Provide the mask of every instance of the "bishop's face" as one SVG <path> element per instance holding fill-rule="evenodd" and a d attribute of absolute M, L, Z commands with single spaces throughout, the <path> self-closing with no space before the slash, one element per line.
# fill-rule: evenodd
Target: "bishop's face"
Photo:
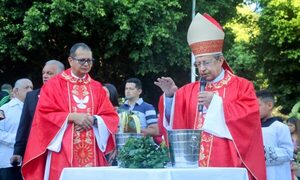
<path fill-rule="evenodd" d="M 74 57 L 70 57 L 68 58 L 70 66 L 72 71 L 76 76 L 81 78 L 82 77 L 87 74 L 91 70 L 93 63 L 92 52 L 89 50 L 81 48 L 78 48 L 75 53 L 75 55 Z"/>
<path fill-rule="evenodd" d="M 222 69 L 222 65 L 224 60 L 221 56 L 217 60 L 215 56 L 207 55 L 209 56 L 204 56 L 196 57 L 194 65 L 198 70 L 198 72 L 201 77 L 205 77 L 207 81 L 212 81 L 220 74 Z"/>

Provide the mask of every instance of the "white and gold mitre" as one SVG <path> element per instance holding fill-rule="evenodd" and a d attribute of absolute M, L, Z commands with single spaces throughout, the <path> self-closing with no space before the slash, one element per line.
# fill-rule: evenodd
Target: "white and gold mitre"
<path fill-rule="evenodd" d="M 190 47 L 193 53 L 196 57 L 198 56 L 211 55 L 215 54 L 222 53 L 224 38 L 224 33 L 222 28 L 218 22 L 210 16 L 207 14 L 202 15 L 198 12 L 197 14 L 193 19 L 189 27 L 187 35 L 187 40 Z"/>

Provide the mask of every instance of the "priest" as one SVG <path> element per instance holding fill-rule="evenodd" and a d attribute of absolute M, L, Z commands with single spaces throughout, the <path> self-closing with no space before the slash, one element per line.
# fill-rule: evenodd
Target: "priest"
<path fill-rule="evenodd" d="M 22 170 L 24 179 L 59 179 L 61 173 L 64 167 L 82 167 L 107 166 L 105 155 L 113 150 L 115 146 L 113 139 L 113 135 L 117 132 L 118 121 L 118 116 L 108 98 L 105 91 L 100 83 L 92 79 L 88 74 L 91 69 L 94 62 L 91 49 L 85 43 L 77 43 L 71 47 L 68 61 L 71 67 L 48 81 L 42 88 L 33 121 L 24 158 Z"/>
<path fill-rule="evenodd" d="M 266 169 L 263 146 L 258 102 L 257 102 L 254 88 L 252 83 L 245 79 L 235 75 L 227 63 L 222 53 L 224 34 L 223 30 L 219 23 L 207 14 L 202 15 L 198 13 L 191 23 L 188 32 L 187 39 L 190 47 L 195 57 L 195 61 L 194 65 L 197 69 L 202 83 L 198 82 L 190 83 L 178 89 L 173 80 L 169 77 L 164 77 L 158 78 L 155 84 L 161 88 L 164 93 L 160 99 L 159 108 L 160 117 L 159 122 L 160 129 L 167 140 L 166 130 L 171 129 L 199 129 L 203 130 L 201 136 L 199 162 L 199 166 L 204 167 L 242 167 L 246 168 L 250 179 L 257 179 L 262 180 L 266 179 Z"/>

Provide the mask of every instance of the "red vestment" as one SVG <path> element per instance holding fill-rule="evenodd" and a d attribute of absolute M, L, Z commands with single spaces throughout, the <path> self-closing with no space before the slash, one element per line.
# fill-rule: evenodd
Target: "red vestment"
<path fill-rule="evenodd" d="M 113 134 L 117 132 L 118 122 L 118 116 L 114 108 L 108 98 L 105 91 L 100 83 L 90 78 L 88 73 L 84 79 L 78 79 L 71 76 L 71 72 L 69 68 L 61 74 L 51 79 L 42 87 L 27 145 L 22 168 L 22 172 L 25 179 L 35 179 L 39 180 L 44 178 L 45 165 L 48 152 L 47 148 L 50 143 L 62 128 L 63 125 L 67 120 L 69 113 L 76 112 L 86 113 L 90 115 L 97 115 L 102 118 L 110 134 L 108 139 L 106 148 L 104 152 L 101 152 L 95 139 L 94 131 L 92 129 L 87 131 L 85 130 L 79 133 L 75 131 L 73 123 L 68 123 L 62 139 L 61 148 L 59 152 L 52 152 L 51 167 L 49 179 L 58 179 L 62 170 L 64 167 L 101 166 L 107 165 L 105 155 L 113 150 L 115 146 Z"/>
<path fill-rule="evenodd" d="M 209 137 L 205 136 L 208 144 L 211 149 L 206 150 L 204 155 L 207 155 L 208 161 L 207 166 L 212 167 L 243 167 L 247 168 L 250 179 L 266 180 L 266 169 L 261 127 L 258 103 L 252 83 L 243 78 L 238 77 L 226 70 L 224 78 L 220 81 L 216 83 L 208 83 L 206 87 L 206 91 L 213 91 L 221 97 L 223 101 L 223 105 L 225 121 L 233 140 L 222 138 L 215 136 Z M 197 97 L 199 90 L 199 82 L 195 82 L 186 85 L 176 91 L 175 99 L 174 97 L 173 102 L 174 103 L 173 125 L 172 129 L 196 129 L 198 121 L 197 114 Z M 159 107 L 159 114 L 161 115 L 158 122 L 161 133 L 167 138 L 167 133 L 163 126 L 164 109 L 163 98 L 160 98 Z"/>

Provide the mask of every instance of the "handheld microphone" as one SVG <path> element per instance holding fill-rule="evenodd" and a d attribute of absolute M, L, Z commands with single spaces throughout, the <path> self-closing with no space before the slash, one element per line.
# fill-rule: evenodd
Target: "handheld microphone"
<path fill-rule="evenodd" d="M 200 81 L 199 92 L 201 92 L 205 91 L 206 84 L 207 82 L 205 77 L 201 77 Z M 198 107 L 198 112 L 203 112 L 203 105 L 199 104 Z"/>
<path fill-rule="evenodd" d="M 11 162 L 11 165 L 14 167 L 16 167 L 21 163 L 17 160 L 15 160 Z"/>

